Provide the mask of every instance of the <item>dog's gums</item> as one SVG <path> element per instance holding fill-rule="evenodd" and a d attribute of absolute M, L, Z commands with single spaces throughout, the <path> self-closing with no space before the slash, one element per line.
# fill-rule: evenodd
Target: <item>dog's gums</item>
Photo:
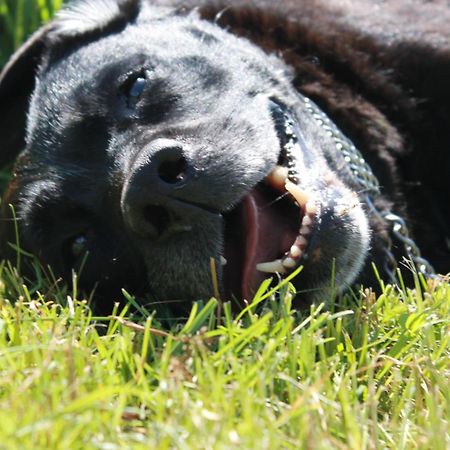
<path fill-rule="evenodd" d="M 376 15 L 360 11 L 360 2 L 314 0 L 274 2 L 230 0 L 227 8 L 213 0 L 101 0 L 78 0 L 67 4 L 54 20 L 28 39 L 0 74 L 0 130 L 2 137 L 1 166 L 16 161 L 0 210 L 0 248 L 4 256 L 14 261 L 17 232 L 20 246 L 69 283 L 74 269 L 82 269 L 77 285 L 87 293 L 95 289 L 95 298 L 107 309 L 124 289 L 135 295 L 183 302 L 207 298 L 216 292 L 212 278 L 217 277 L 219 293 L 225 299 L 251 299 L 264 279 L 288 276 L 303 266 L 294 283 L 300 303 L 324 299 L 333 283 L 333 292 L 341 292 L 356 282 L 373 282 L 372 262 L 380 266 L 404 256 L 389 228 L 389 211 L 414 214 L 413 230 L 440 271 L 449 261 L 443 249 L 449 220 L 443 204 L 448 123 L 449 88 L 446 65 L 438 63 L 416 80 L 409 65 L 422 64 L 411 41 L 395 30 L 386 42 L 371 25 Z M 440 156 L 439 175 L 426 178 L 430 191 L 415 189 L 416 172 L 409 168 L 429 160 L 422 149 Z M 437 216 L 432 234 L 425 227 L 432 209 Z M 394 19 L 385 22 L 397 24 L 399 18 L 388 2 L 382 2 Z M 361 13 L 347 23 L 345 18 L 354 8 Z M 445 93 L 437 95 L 429 86 L 436 86 Z M 360 0 L 368 11 L 372 2 Z M 413 48 L 402 51 L 405 41 Z"/>

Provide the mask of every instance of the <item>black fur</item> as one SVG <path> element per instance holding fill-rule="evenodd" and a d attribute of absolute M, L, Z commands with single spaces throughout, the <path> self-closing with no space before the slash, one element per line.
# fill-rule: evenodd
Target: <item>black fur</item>
<path fill-rule="evenodd" d="M 78 246 L 89 252 L 80 282 L 88 290 L 97 285 L 98 296 L 110 302 L 123 286 L 137 294 L 149 293 L 161 299 L 195 299 L 212 295 L 210 259 L 215 259 L 224 295 L 239 295 L 236 288 L 243 265 L 237 248 L 246 246 L 244 233 L 236 233 L 249 190 L 264 191 L 263 180 L 280 159 L 280 137 L 269 106 L 276 101 L 292 113 L 304 136 L 309 153 L 298 167 L 305 189 L 315 192 L 322 205 L 321 227 L 297 286 L 317 298 L 328 287 L 334 260 L 338 289 L 356 281 L 371 282 L 371 261 L 382 266 L 385 224 L 368 214 L 359 188 L 350 179 L 332 142 L 303 107 L 298 91 L 317 102 L 362 152 L 382 184 L 383 195 L 375 202 L 407 216 L 418 244 L 439 272 L 448 272 L 449 264 L 450 84 L 450 9 L 445 2 L 360 2 L 348 10 L 348 2 L 283 1 L 272 7 L 268 2 L 212 2 L 83 0 L 71 3 L 57 19 L 37 32 L 12 58 L 0 76 L 0 131 L 2 138 L 1 165 L 16 160 L 12 179 L 4 195 L 0 233 L 4 255 L 13 258 L 8 241 L 15 241 L 9 204 L 13 204 L 18 218 L 21 245 L 68 280 L 73 267 L 79 267 Z M 286 199 L 270 215 L 294 214 Z M 263 253 L 277 253 L 277 244 L 268 236 Z M 220 255 L 224 253 L 233 269 L 221 271 Z M 371 235 L 369 248 L 365 218 L 369 221 Z M 262 277 L 250 275 L 254 283 Z"/>

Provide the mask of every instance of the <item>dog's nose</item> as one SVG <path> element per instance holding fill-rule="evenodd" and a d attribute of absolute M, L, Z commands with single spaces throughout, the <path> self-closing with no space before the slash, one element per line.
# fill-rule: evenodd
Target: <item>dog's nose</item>
<path fill-rule="evenodd" d="M 182 143 L 166 139 L 160 139 L 141 151 L 131 168 L 131 173 L 124 187 L 122 198 L 122 210 L 126 223 L 131 230 L 138 235 L 145 238 L 156 239 L 161 236 L 190 230 L 189 218 L 183 209 L 185 209 L 177 197 L 186 187 L 191 179 L 194 171 L 185 154 Z"/>
<path fill-rule="evenodd" d="M 160 184 L 160 188 L 165 191 L 171 191 L 178 188 L 187 181 L 188 175 L 188 164 L 183 152 L 182 146 L 171 146 L 162 149 L 155 155 L 153 164 L 156 175 L 156 181 Z"/>

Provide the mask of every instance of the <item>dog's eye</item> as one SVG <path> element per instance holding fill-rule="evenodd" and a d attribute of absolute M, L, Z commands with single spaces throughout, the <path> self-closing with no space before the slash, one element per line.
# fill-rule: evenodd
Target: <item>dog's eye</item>
<path fill-rule="evenodd" d="M 147 70 L 136 73 L 129 76 L 124 85 L 124 91 L 127 101 L 127 106 L 131 109 L 135 107 L 145 89 L 148 79 L 148 71 Z"/>
<path fill-rule="evenodd" d="M 85 235 L 80 235 L 76 237 L 75 237 L 72 243 L 71 247 L 71 251 L 72 255 L 76 258 L 80 256 L 86 251 L 87 247 L 87 239 Z"/>
<path fill-rule="evenodd" d="M 138 77 L 134 82 L 131 87 L 129 93 L 129 97 L 131 98 L 138 99 L 141 95 L 145 87 L 146 82 L 146 78 L 142 77 Z"/>
<path fill-rule="evenodd" d="M 88 249 L 88 240 L 85 234 L 81 234 L 76 236 L 69 239 L 64 246 L 64 252 L 68 260 L 72 261 L 76 261 L 86 253 Z"/>

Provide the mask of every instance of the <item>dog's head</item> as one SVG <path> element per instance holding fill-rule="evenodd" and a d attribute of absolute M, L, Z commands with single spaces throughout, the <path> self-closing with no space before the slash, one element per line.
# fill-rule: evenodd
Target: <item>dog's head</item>
<path fill-rule="evenodd" d="M 12 59 L 0 77 L 0 127 L 3 143 L 3 165 L 18 154 L 12 177 L 3 199 L 1 237 L 5 251 L 16 241 L 10 203 L 17 218 L 20 245 L 65 278 L 83 261 L 81 283 L 88 289 L 96 285 L 106 293 L 123 287 L 139 292 L 149 292 L 160 298 L 196 299 L 212 295 L 211 257 L 215 262 L 219 283 L 226 296 L 249 297 L 268 273 L 288 273 L 303 264 L 305 268 L 298 280 L 298 289 L 313 292 L 330 285 L 333 272 L 337 288 L 352 282 L 362 267 L 369 244 L 368 222 L 351 180 L 347 180 L 345 164 L 332 139 L 320 128 L 293 87 L 290 71 L 279 59 L 197 17 L 194 13 L 185 15 L 133 1 L 79 1 L 61 13 L 54 22 L 37 32 Z"/>

